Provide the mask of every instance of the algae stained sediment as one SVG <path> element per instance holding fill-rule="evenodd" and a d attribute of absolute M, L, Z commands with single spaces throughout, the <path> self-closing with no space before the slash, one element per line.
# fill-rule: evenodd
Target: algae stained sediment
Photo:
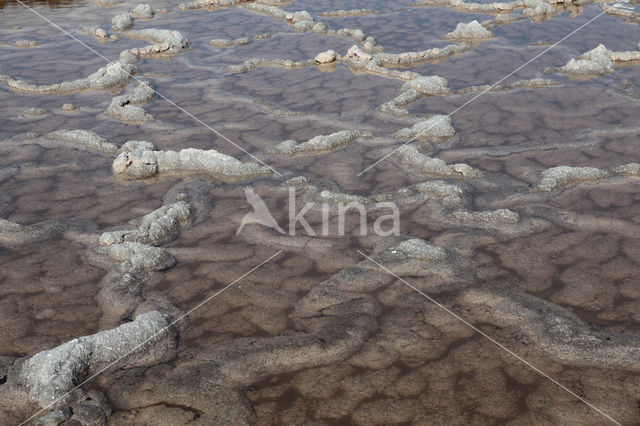
<path fill-rule="evenodd" d="M 372 424 L 601 424 L 606 418 L 421 296 L 402 281 L 424 292 L 621 423 L 632 424 L 640 418 L 638 360 L 640 344 L 640 220 L 639 23 L 633 3 L 607 13 L 495 86 L 500 79 L 603 11 L 607 4 L 535 1 L 502 3 L 441 0 L 405 5 L 385 0 L 263 2 L 214 0 L 178 3 L 97 0 L 28 3 L 33 8 L 112 61 L 111 65 L 15 1 L 0 3 L 0 315 L 0 419 L 11 425 L 32 418 L 46 425 L 75 420 L 83 424 Z M 401 236 L 376 235 L 374 225 L 390 201 L 399 207 Z M 281 230 L 243 222 L 255 193 L 261 197 Z M 287 223 L 293 190 L 297 211 L 314 202 L 305 215 L 314 236 L 300 225 L 292 236 Z M 338 225 L 339 204 L 359 203 L 368 210 L 364 236 L 357 208 L 347 211 L 343 234 Z M 183 315 L 274 254 L 278 255 L 182 319 Z M 76 390 L 77 385 L 115 360 L 115 364 Z M 402 279 L 394 279 L 359 250 Z M 330 219 L 325 233 L 323 202 Z"/>

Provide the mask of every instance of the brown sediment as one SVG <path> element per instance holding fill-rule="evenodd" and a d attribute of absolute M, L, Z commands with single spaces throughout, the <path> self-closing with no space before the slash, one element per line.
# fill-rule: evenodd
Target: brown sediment
<path fill-rule="evenodd" d="M 99 44 L 114 55 L 126 44 L 125 63 L 144 72 L 152 82 L 117 94 L 130 80 L 125 74 L 101 85 L 82 77 L 96 69 L 69 46 L 58 59 L 45 47 L 22 51 L 6 46 L 8 83 L 57 96 L 27 96 L 19 90 L 0 92 L 8 108 L 0 132 L 0 254 L 4 351 L 0 355 L 0 415 L 18 424 L 57 394 L 50 386 L 66 389 L 120 355 L 107 337 L 136 330 L 127 349 L 200 303 L 279 250 L 286 251 L 190 314 L 190 320 L 119 368 L 107 371 L 40 418 L 39 422 L 204 424 L 254 423 L 435 424 L 598 423 L 603 419 L 458 321 L 357 253 L 360 249 L 415 287 L 431 295 L 513 351 L 622 422 L 633 424 L 638 417 L 637 365 L 639 230 L 634 99 L 609 90 L 610 78 L 620 79 L 631 94 L 638 80 L 632 70 L 618 66 L 636 55 L 598 26 L 607 55 L 618 75 L 582 82 L 542 79 L 534 66 L 518 74 L 516 82 L 494 87 L 484 84 L 500 78 L 501 66 L 528 56 L 531 39 L 512 39 L 512 21 L 537 41 L 573 24 L 569 17 L 595 6 L 527 1 L 498 4 L 442 2 L 454 9 L 496 15 L 492 21 L 478 21 L 497 40 L 477 47 L 464 43 L 447 45 L 439 39 L 459 22 L 470 22 L 446 9 L 385 10 L 356 19 L 355 12 L 339 12 L 363 27 L 336 29 L 316 20 L 325 4 L 313 5 L 312 13 L 284 11 L 284 1 L 243 4 L 268 16 L 249 14 L 234 1 L 195 1 L 152 22 L 175 21 L 180 33 L 140 29 L 156 10 L 127 3 L 95 15 L 94 25 L 108 25 L 112 16 L 130 13 L 136 29 L 112 32 L 114 43 Z M 226 143 L 159 102 L 135 109 L 152 99 L 151 86 L 262 159 L 264 154 L 284 176 L 251 181 L 285 234 L 254 223 L 235 235 L 250 207 L 237 180 L 265 177 L 272 171 L 246 158 L 226 156 Z M 348 211 L 343 235 L 332 224 L 327 235 L 321 234 L 323 202 L 333 219 L 344 205 L 365 205 L 368 235 L 362 235 L 358 210 Z M 399 208 L 403 238 L 374 236 L 370 219 L 382 217 L 390 202 Z M 307 218 L 318 235 L 287 229 L 289 187 L 296 188 L 296 212 L 312 202 Z M 69 9 L 69 23 L 79 29 L 88 24 L 89 6 Z M 549 67 L 565 63 L 576 54 L 558 48 L 543 58 Z M 252 31 L 274 33 L 282 48 L 269 41 L 244 45 Z M 455 113 L 455 124 L 441 118 L 475 94 L 492 88 L 476 102 Z M 432 138 L 403 147 L 356 179 L 358 173 L 410 138 Z M 73 366 L 50 375 L 46 355 L 59 355 Z M 224 67 L 255 62 L 252 74 L 226 76 Z M 432 34 L 415 30 L 423 18 L 431 24 L 447 18 Z M 42 71 L 53 58 L 70 75 Z M 264 68 L 253 57 L 293 59 L 264 59 L 285 67 Z M 29 38 L 42 44 L 52 42 L 36 30 Z M 154 45 L 140 48 L 127 37 L 149 40 Z M 151 113 L 162 121 L 137 127 Z M 485 56 L 497 66 L 477 69 Z M 61 105 L 76 105 L 74 113 L 61 113 Z M 88 36 L 107 40 L 94 26 Z M 206 48 L 211 45 L 244 47 L 226 50 Z M 32 29 L 32 23 L 21 17 L 15 23 Z M 222 9 L 213 13 L 195 12 L 191 8 Z M 391 52 L 382 54 L 377 39 Z"/>

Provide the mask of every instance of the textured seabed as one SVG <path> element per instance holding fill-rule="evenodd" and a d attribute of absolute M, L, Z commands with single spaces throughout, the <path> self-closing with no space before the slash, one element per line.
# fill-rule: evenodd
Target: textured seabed
<path fill-rule="evenodd" d="M 608 9 L 614 3 L 519 1 L 492 8 L 490 1 L 409 3 L 380 0 L 202 1 L 184 5 L 162 0 L 150 2 L 153 18 L 134 18 L 132 30 L 111 28 L 113 16 L 130 13 L 139 3 L 81 0 L 20 3 L 0 0 L 0 424 L 58 425 L 311 424 L 640 424 L 640 7 L 632 0 L 622 9 Z M 307 201 L 330 206 L 330 230 L 321 235 L 322 212 L 314 207 L 305 215 L 317 236 L 298 226 L 294 236 L 254 223 L 236 233 L 248 212 L 246 187 L 259 194 L 286 232 L 291 187 L 295 190 L 298 212 Z M 376 236 L 372 223 L 387 211 L 369 208 L 366 234 L 355 209 L 347 213 L 344 236 L 337 229 L 338 202 L 356 201 L 370 206 L 381 200 L 399 205 L 400 236 Z M 457 24 L 475 21 L 491 34 L 487 37 L 455 37 Z M 107 65 L 105 57 L 134 76 L 116 70 L 101 80 L 92 74 Z M 333 49 L 336 60 L 317 64 L 316 55 Z M 149 36 L 134 32 L 147 29 L 178 31 Z M 158 94 L 134 91 L 144 81 Z M 549 48 L 582 25 L 574 35 Z"/>

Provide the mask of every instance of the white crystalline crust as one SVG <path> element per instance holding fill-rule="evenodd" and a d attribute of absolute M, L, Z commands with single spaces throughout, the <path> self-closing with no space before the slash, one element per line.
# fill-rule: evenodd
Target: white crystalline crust
<path fill-rule="evenodd" d="M 163 174 L 199 174 L 206 175 L 224 180 L 235 180 L 267 175 L 272 172 L 269 168 L 255 163 L 244 163 L 232 157 L 214 150 L 184 149 L 180 151 L 157 151 L 152 144 L 142 141 L 130 141 L 121 147 L 121 152 L 115 160 L 112 167 L 114 175 L 132 179 L 144 179 Z"/>

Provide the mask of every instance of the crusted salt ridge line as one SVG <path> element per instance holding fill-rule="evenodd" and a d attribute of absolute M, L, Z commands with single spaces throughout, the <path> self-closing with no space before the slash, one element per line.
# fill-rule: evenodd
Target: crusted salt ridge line
<path fill-rule="evenodd" d="M 112 168 L 115 176 L 131 179 L 144 179 L 166 174 L 171 175 L 181 175 L 188 174 L 205 175 L 225 181 L 234 181 L 269 175 L 272 171 L 267 167 L 254 163 L 244 163 L 230 156 L 214 150 L 184 149 L 178 152 L 174 151 L 157 151 L 153 144 L 145 141 L 129 141 L 122 146 L 121 152 L 114 161 Z"/>
<path fill-rule="evenodd" d="M 275 59 L 253 58 L 237 65 L 232 65 L 228 67 L 228 71 L 235 73 L 245 73 L 258 67 L 269 66 L 278 66 L 290 69 L 296 69 L 308 66 L 312 66 L 316 64 L 315 60 L 311 59 L 303 61 L 296 61 L 284 59 Z"/>
<path fill-rule="evenodd" d="M 197 181 L 184 184 L 179 184 L 167 194 L 173 203 L 165 205 L 141 218 L 136 228 L 127 230 L 109 231 L 102 233 L 98 239 L 98 246 L 88 250 L 88 257 L 98 266 L 108 269 L 107 273 L 100 283 L 100 291 L 95 298 L 102 311 L 100 326 L 106 328 L 116 326 L 133 313 L 148 296 L 143 299 L 145 282 L 150 278 L 148 272 L 167 269 L 175 264 L 175 259 L 169 250 L 153 247 L 173 240 L 195 220 L 195 209 L 191 203 L 196 203 L 199 211 L 206 212 L 210 203 L 207 197 L 209 186 L 205 189 Z M 153 309 L 159 309 L 164 312 L 177 310 L 169 301 L 162 303 L 153 303 Z"/>
<path fill-rule="evenodd" d="M 636 335 L 619 333 L 593 332 L 588 325 L 571 312 L 559 306 L 534 296 L 519 292 L 506 290 L 487 291 L 471 289 L 466 291 L 459 297 L 458 302 L 473 312 L 475 316 L 480 316 L 479 321 L 485 321 L 504 327 L 514 327 L 517 333 L 522 333 L 532 340 L 534 344 L 555 361 L 566 365 L 586 367 L 617 368 L 633 371 L 639 371 L 638 356 L 640 349 L 640 336 Z"/>
<path fill-rule="evenodd" d="M 305 10 L 293 12 L 289 12 L 273 5 L 267 5 L 259 3 L 246 3 L 241 6 L 250 11 L 269 15 L 277 19 L 283 19 L 295 30 L 301 32 L 312 31 L 317 34 L 324 34 L 350 38 L 362 44 L 364 49 L 371 52 L 379 52 L 385 49 L 377 44 L 374 37 L 368 36 L 360 29 L 344 28 L 335 30 L 329 29 L 327 25 L 321 22 L 316 22 L 312 16 Z"/>
<path fill-rule="evenodd" d="M 474 13 L 501 14 L 519 9 L 523 9 L 522 16 L 534 18 L 559 13 L 564 9 L 558 8 L 554 8 L 553 5 L 543 0 L 518 0 L 511 2 L 479 3 L 467 2 L 464 0 L 426 0 L 420 5 L 435 6 L 446 6 L 456 10 Z"/>
<path fill-rule="evenodd" d="M 252 39 L 248 37 L 242 37 L 235 39 L 213 39 L 208 42 L 211 46 L 221 48 L 227 48 L 235 46 L 244 45 L 251 43 Z"/>
<path fill-rule="evenodd" d="M 363 196 L 343 193 L 337 190 L 330 190 L 326 189 L 318 191 L 315 186 L 311 185 L 311 193 L 306 197 L 313 201 L 322 203 L 337 204 L 342 204 L 359 203 L 363 205 L 372 205 L 384 203 L 393 202 L 403 205 L 431 199 L 436 199 L 444 207 L 448 209 L 458 209 L 464 207 L 463 191 L 456 185 L 449 184 L 442 181 L 427 181 L 386 193 Z"/>
<path fill-rule="evenodd" d="M 425 174 L 433 177 L 466 180 L 480 178 L 483 176 L 481 172 L 466 164 L 457 164 L 449 165 L 440 159 L 430 157 L 422 153 L 413 145 L 404 145 L 395 152 L 396 156 L 402 164 L 407 165 Z"/>
<path fill-rule="evenodd" d="M 353 16 L 359 16 L 366 15 L 374 13 L 371 9 L 353 9 L 345 10 L 341 9 L 339 10 L 331 11 L 320 13 L 320 16 L 332 18 L 337 18 Z"/>
<path fill-rule="evenodd" d="M 458 23 L 455 29 L 444 36 L 443 39 L 448 40 L 456 40 L 460 41 L 465 40 L 485 40 L 495 37 L 491 32 L 476 20 L 474 20 L 468 23 Z"/>
<path fill-rule="evenodd" d="M 83 230 L 89 227 L 88 223 L 84 221 L 75 219 L 60 219 L 52 220 L 30 225 L 23 225 L 4 219 L 0 218 L 0 245 L 11 248 L 18 247 L 53 239 L 62 235 L 68 231 L 79 230 Z"/>
<path fill-rule="evenodd" d="M 400 93 L 393 99 L 385 103 L 380 106 L 380 111 L 398 116 L 405 115 L 409 115 L 409 111 L 401 107 L 408 105 L 415 102 L 425 96 L 442 96 L 450 93 L 447 80 L 439 76 L 419 76 L 404 84 L 400 90 Z"/>
<path fill-rule="evenodd" d="M 218 7 L 227 7 L 236 6 L 248 0 L 197 0 L 193 1 L 179 4 L 178 7 L 181 10 L 199 9 L 203 8 Z"/>
<path fill-rule="evenodd" d="M 91 131 L 79 129 L 74 130 L 58 130 L 45 134 L 46 138 L 65 142 L 75 146 L 84 148 L 90 151 L 95 151 L 110 154 L 114 154 L 118 152 L 119 146 L 109 142 L 104 138 Z"/>
<path fill-rule="evenodd" d="M 396 66 L 406 66 L 414 64 L 419 64 L 426 61 L 440 59 L 471 50 L 471 45 L 464 43 L 447 45 L 443 48 L 434 48 L 418 52 L 406 52 L 398 54 L 380 53 L 371 54 L 364 52 L 357 46 L 352 46 L 348 51 L 346 57 L 340 58 L 353 69 L 362 72 L 366 72 L 407 81 L 422 77 L 419 73 L 408 71 L 402 71 L 391 69 Z"/>
<path fill-rule="evenodd" d="M 602 75 L 614 72 L 616 68 L 615 62 L 623 62 L 636 61 L 640 60 L 640 51 L 626 51 L 618 52 L 609 50 L 602 43 L 595 48 L 583 54 L 576 59 L 572 59 L 564 66 L 558 69 L 567 75 L 585 75 L 589 76 Z"/>
<path fill-rule="evenodd" d="M 138 40 L 143 40 L 155 43 L 147 47 L 130 49 L 130 52 L 139 57 L 160 53 L 164 54 L 173 55 L 181 53 L 183 50 L 188 48 L 190 44 L 189 40 L 178 31 L 162 29 L 149 28 L 140 30 L 129 30 L 119 33 L 123 37 Z"/>
<path fill-rule="evenodd" d="M 149 103 L 155 96 L 155 91 L 149 82 L 140 82 L 134 90 L 119 96 L 113 98 L 109 106 L 104 112 L 108 115 L 117 118 L 126 123 L 141 123 L 154 120 L 153 116 L 145 112 L 139 105 Z"/>
<path fill-rule="evenodd" d="M 272 34 L 268 33 L 264 33 L 248 37 L 243 37 L 235 39 L 214 39 L 209 41 L 209 44 L 214 47 L 221 48 L 227 48 L 235 46 L 244 45 L 251 43 L 253 39 L 254 40 L 270 38 Z"/>
<path fill-rule="evenodd" d="M 193 218 L 193 211 L 191 205 L 185 202 L 181 201 L 164 206 L 146 215 L 142 218 L 139 226 L 133 230 L 129 230 L 106 232 L 101 235 L 98 242 L 102 246 L 108 246 L 125 242 L 134 242 L 152 245 L 158 245 L 171 240 L 179 234 L 180 230 L 190 224 Z"/>
<path fill-rule="evenodd" d="M 640 163 L 629 163 L 624 165 L 604 169 L 589 167 L 581 167 L 559 166 L 544 170 L 541 175 L 540 181 L 535 188 L 537 191 L 550 192 L 569 186 L 581 183 L 596 182 L 608 178 L 617 176 L 640 177 Z"/>
<path fill-rule="evenodd" d="M 467 43 L 456 43 L 454 44 L 450 44 L 442 48 L 438 47 L 416 52 L 403 52 L 398 54 L 384 53 L 377 53 L 372 55 L 371 60 L 377 64 L 384 67 L 405 66 L 415 64 L 419 64 L 426 61 L 441 59 L 471 50 L 471 46 Z"/>
<path fill-rule="evenodd" d="M 133 356 L 127 357 L 125 368 L 153 365 L 174 358 L 177 348 L 177 336 L 167 317 L 159 312 L 153 311 L 139 316 L 132 322 L 123 324 L 117 328 L 78 338 L 51 349 L 40 352 L 26 360 L 17 373 L 16 381 L 24 387 L 30 398 L 42 407 L 46 407 L 53 403 L 60 405 L 68 402 L 69 396 L 64 395 L 79 383 L 88 370 L 94 370 L 132 352 Z"/>
<path fill-rule="evenodd" d="M 384 203 L 392 202 L 398 205 L 403 205 L 421 202 L 435 201 L 436 207 L 429 210 L 429 220 L 431 225 L 442 224 L 448 226 L 460 226 L 484 229 L 488 228 L 493 229 L 497 226 L 511 228 L 505 231 L 526 232 L 536 225 L 530 221 L 523 221 L 518 213 L 504 208 L 495 210 L 473 211 L 465 210 L 465 205 L 470 204 L 460 187 L 440 181 L 428 181 L 387 193 L 362 196 L 343 193 L 336 190 L 322 190 L 318 192 L 316 188 L 311 185 L 312 191 L 307 197 L 311 201 L 336 205 L 346 206 L 352 203 L 364 205 L 370 205 L 374 208 L 379 207 L 383 209 L 389 206 Z M 323 205 L 322 209 L 328 207 Z"/>
<path fill-rule="evenodd" d="M 94 26 L 90 26 L 88 27 L 82 27 L 81 29 L 84 33 L 95 37 L 99 40 L 105 40 L 109 39 L 115 41 L 120 38 L 115 34 L 109 35 L 107 31 L 101 28 Z"/>
<path fill-rule="evenodd" d="M 598 3 L 598 7 L 605 13 L 609 15 L 623 18 L 624 22 L 629 22 L 640 23 L 640 14 L 634 10 L 630 9 L 625 9 L 621 7 L 616 7 L 616 5 L 610 5 L 607 3 Z"/>
<path fill-rule="evenodd" d="M 426 140 L 438 138 L 449 138 L 455 135 L 455 129 L 453 128 L 450 116 L 446 115 L 435 115 L 427 119 L 415 124 L 412 127 L 401 129 L 390 136 L 398 139 L 404 139 L 408 140 L 413 139 Z"/>
<path fill-rule="evenodd" d="M 561 85 L 563 84 L 555 80 L 542 78 L 532 78 L 534 79 L 521 80 L 505 85 L 497 85 L 493 86 L 489 85 L 472 86 L 455 91 L 457 94 L 476 93 L 486 91 L 496 92 L 524 88 L 542 88 Z"/>
<path fill-rule="evenodd" d="M 94 73 L 85 78 L 66 82 L 43 85 L 33 84 L 11 78 L 6 79 L 6 83 L 12 90 L 31 93 L 71 94 L 80 92 L 88 89 L 94 90 L 103 91 L 125 86 L 137 71 L 136 65 L 138 58 L 126 51 L 121 53 L 120 58 L 99 69 Z"/>
<path fill-rule="evenodd" d="M 15 48 L 24 49 L 35 47 L 40 45 L 41 44 L 36 41 L 28 40 L 18 40 L 12 43 L 2 42 L 0 40 L 0 45 L 7 45 L 15 47 Z"/>
<path fill-rule="evenodd" d="M 380 304 L 371 294 L 377 290 L 393 284 L 393 278 L 387 274 L 381 273 L 377 265 L 369 261 L 363 261 L 342 271 L 316 286 L 297 304 L 291 318 L 299 332 L 267 338 L 242 338 L 212 344 L 189 360 L 180 364 L 166 376 L 156 375 L 149 377 L 149 384 L 167 394 L 170 403 L 181 403 L 180 395 L 189 395 L 189 378 L 198 370 L 200 377 L 205 375 L 207 383 L 225 388 L 225 393 L 211 395 L 197 407 L 207 412 L 232 409 L 239 423 L 250 422 L 252 415 L 241 389 L 268 376 L 339 362 L 354 354 L 377 327 L 377 318 L 383 313 Z M 371 257 L 400 276 L 425 277 L 420 284 L 425 291 L 436 292 L 464 289 L 475 282 L 473 271 L 468 260 L 450 250 L 430 244 L 422 240 L 403 237 L 388 242 Z M 234 391 L 233 399 L 227 392 Z M 143 399 L 135 402 L 145 404 Z"/>
<path fill-rule="evenodd" d="M 357 130 L 343 130 L 327 135 L 318 135 L 305 142 L 299 143 L 293 140 L 289 140 L 282 142 L 264 152 L 268 153 L 290 155 L 301 154 L 317 154 L 329 152 L 347 146 L 358 138 L 367 137 L 372 137 L 373 133 Z"/>

